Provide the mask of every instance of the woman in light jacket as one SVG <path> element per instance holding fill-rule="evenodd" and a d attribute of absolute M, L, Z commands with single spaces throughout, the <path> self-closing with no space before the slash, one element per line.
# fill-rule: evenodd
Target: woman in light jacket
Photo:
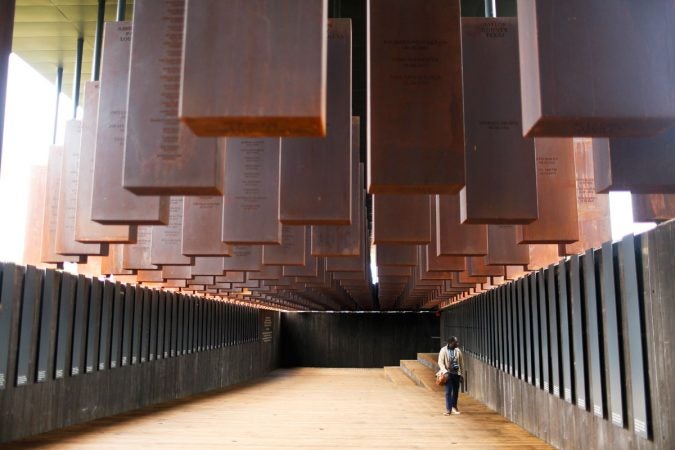
<path fill-rule="evenodd" d="M 456 337 L 452 336 L 447 340 L 447 345 L 440 350 L 438 358 L 438 364 L 440 369 L 437 374 L 446 377 L 446 381 L 445 385 L 446 391 L 446 411 L 443 415 L 460 414 L 457 407 L 459 388 L 464 372 L 464 366 L 462 353 L 458 346 L 458 341 Z"/>

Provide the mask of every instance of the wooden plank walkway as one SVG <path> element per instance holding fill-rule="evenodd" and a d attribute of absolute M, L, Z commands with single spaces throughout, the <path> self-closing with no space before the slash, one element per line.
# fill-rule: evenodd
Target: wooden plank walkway
<path fill-rule="evenodd" d="M 324 369 L 302 368 L 275 371 L 256 383 L 140 410 L 45 434 L 0 448 L 102 449 L 197 448 L 203 449 L 250 448 L 268 449 L 301 448 L 375 448 L 436 449 L 453 448 L 508 449 L 551 448 L 546 444 L 466 395 L 460 397 L 461 416 L 443 416 L 445 395 L 412 385 L 396 385 L 386 378 L 383 369 Z"/>

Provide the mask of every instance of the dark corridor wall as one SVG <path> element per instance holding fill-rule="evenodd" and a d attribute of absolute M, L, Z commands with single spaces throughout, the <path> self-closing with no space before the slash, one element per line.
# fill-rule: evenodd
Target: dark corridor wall
<path fill-rule="evenodd" d="M 354 367 L 363 368 L 399 365 L 401 359 L 416 359 L 417 352 L 437 352 L 440 345 L 438 337 L 441 320 L 432 313 L 283 313 L 281 319 L 282 347 L 282 364 L 286 367 Z"/>

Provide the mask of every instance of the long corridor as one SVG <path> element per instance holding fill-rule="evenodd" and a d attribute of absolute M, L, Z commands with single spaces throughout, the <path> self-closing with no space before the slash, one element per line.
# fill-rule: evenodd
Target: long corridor
<path fill-rule="evenodd" d="M 382 369 L 333 369 L 301 368 L 277 370 L 256 382 L 235 388 L 144 409 L 45 434 L 0 448 L 98 449 L 199 448 L 276 448 L 421 448 L 425 449 L 458 448 L 503 449 L 550 448 L 548 445 L 466 395 L 460 398 L 461 416 L 443 416 L 444 398 L 442 391 L 427 389 L 402 379 L 391 381 Z"/>

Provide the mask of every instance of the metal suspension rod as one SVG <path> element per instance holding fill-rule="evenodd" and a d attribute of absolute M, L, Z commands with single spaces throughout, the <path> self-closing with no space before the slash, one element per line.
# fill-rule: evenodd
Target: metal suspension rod
<path fill-rule="evenodd" d="M 116 19 L 118 22 L 121 21 L 125 21 L 126 15 L 126 0 L 118 0 L 117 3 L 117 12 Z"/>
<path fill-rule="evenodd" d="M 98 0 L 98 9 L 97 22 L 95 36 L 95 42 L 93 60 L 92 81 L 99 81 L 102 42 L 103 36 L 103 30 L 105 14 L 105 0 Z"/>
<path fill-rule="evenodd" d="M 59 66 L 57 70 L 56 89 L 55 115 L 54 124 L 53 139 L 52 143 L 55 144 L 56 142 L 56 138 L 57 134 L 59 113 L 60 95 L 62 91 L 63 71 L 63 67 Z"/>
<path fill-rule="evenodd" d="M 73 118 L 75 119 L 77 116 L 77 109 L 79 105 L 80 95 L 80 89 L 82 68 L 83 48 L 84 39 L 81 36 L 77 41 L 77 48 L 75 68 L 74 78 L 73 93 Z"/>
<path fill-rule="evenodd" d="M 493 18 L 497 17 L 497 11 L 496 0 L 485 0 L 485 16 L 489 18 Z"/>
<path fill-rule="evenodd" d="M 15 9 L 15 0 L 4 0 L 0 2 L 0 164 L 1 166 L 3 137 L 4 129 L 4 120 L 6 96 L 9 56 L 11 52 Z"/>

